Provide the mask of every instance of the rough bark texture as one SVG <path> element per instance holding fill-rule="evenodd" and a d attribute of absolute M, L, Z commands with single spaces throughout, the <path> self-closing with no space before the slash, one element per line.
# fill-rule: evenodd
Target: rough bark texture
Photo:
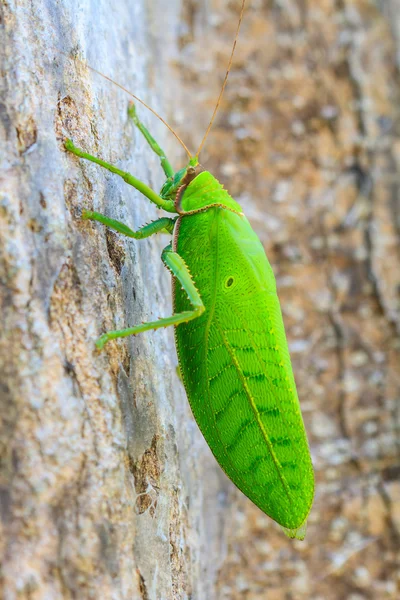
<path fill-rule="evenodd" d="M 2 514 L 3 598 L 160 598 L 211 597 L 220 553 L 221 486 L 219 472 L 191 418 L 184 392 L 176 374 L 172 331 L 162 331 L 108 345 L 103 353 L 96 352 L 92 342 L 102 331 L 171 314 L 170 277 L 159 261 L 167 236 L 137 242 L 121 239 L 103 228 L 80 220 L 81 207 L 93 208 L 138 227 L 158 215 L 138 193 L 116 177 L 63 151 L 62 136 L 71 136 L 76 144 L 125 168 L 158 190 L 164 179 L 159 163 L 127 118 L 128 97 L 88 69 L 60 54 L 75 52 L 170 116 L 173 95 L 180 104 L 168 64 L 175 51 L 174 32 L 179 21 L 179 3 L 169 2 L 165 13 L 162 2 L 99 2 L 2 2 L 1 209 L 1 299 L 2 303 L 1 370 L 2 461 L 1 484 Z M 157 137 L 170 149 L 174 145 L 162 125 L 143 111 Z"/>
<path fill-rule="evenodd" d="M 241 34 L 236 60 L 219 119 L 201 160 L 210 166 L 244 207 L 262 241 L 274 267 L 317 478 L 316 496 L 305 543 L 286 542 L 271 522 L 235 491 L 231 493 L 237 505 L 226 524 L 228 555 L 219 574 L 216 599 L 374 599 L 399 597 L 400 495 L 399 399 L 400 263 L 399 230 L 400 92 L 398 67 L 400 63 L 400 2 L 375 2 L 365 0 L 281 1 L 250 1 Z M 181 40 L 182 55 L 194 68 L 177 68 L 196 114 L 208 111 L 220 85 L 240 2 L 214 1 L 210 6 L 214 19 L 208 18 L 198 2 L 185 3 L 189 27 Z M 200 44 L 201 23 L 208 19 L 210 26 Z"/>
<path fill-rule="evenodd" d="M 274 266 L 317 477 L 317 492 L 305 543 L 291 541 L 221 475 L 194 422 L 177 376 L 172 331 L 164 330 L 107 345 L 104 353 L 95 352 L 92 341 L 103 331 L 171 313 L 170 280 L 158 257 L 168 237 L 129 242 L 79 218 L 81 207 L 102 211 L 137 228 L 158 214 L 140 195 L 115 176 L 63 152 L 62 138 L 70 135 L 78 145 L 128 170 L 158 190 L 164 179 L 157 160 L 126 118 L 127 95 L 60 52 L 77 54 L 142 97 L 174 125 L 193 150 L 200 140 L 224 74 L 237 19 L 240 0 L 101 1 L 0 0 L 0 295 L 2 311 L 0 350 L 1 388 L 0 475 L 2 576 L 0 593 L 6 600 L 75 598 L 232 600 L 399 598 L 400 491 L 399 400 L 400 309 L 399 305 L 400 3 L 359 0 L 249 0 L 230 83 L 216 124 L 201 160 L 243 205 Z M 167 130 L 144 110 L 139 111 L 178 169 L 185 157 Z"/>

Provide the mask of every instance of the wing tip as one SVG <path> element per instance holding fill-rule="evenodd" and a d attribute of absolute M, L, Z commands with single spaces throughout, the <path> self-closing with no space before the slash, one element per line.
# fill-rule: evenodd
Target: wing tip
<path fill-rule="evenodd" d="M 285 535 L 291 539 L 296 539 L 302 541 L 305 539 L 307 526 L 307 521 L 305 521 L 299 528 L 293 529 L 289 529 L 281 526 L 283 531 L 284 531 Z"/>

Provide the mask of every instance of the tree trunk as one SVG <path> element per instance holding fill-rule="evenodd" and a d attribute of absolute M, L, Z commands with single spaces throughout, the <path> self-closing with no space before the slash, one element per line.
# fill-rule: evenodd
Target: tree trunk
<path fill-rule="evenodd" d="M 170 278 L 159 257 L 169 238 L 162 235 L 139 241 L 125 239 L 80 218 L 82 208 L 97 210 L 136 228 L 162 214 L 115 175 L 63 151 L 63 139 L 70 136 L 78 146 L 130 172 L 158 191 L 164 179 L 158 160 L 127 118 L 128 96 L 85 66 L 98 68 L 147 102 L 173 125 L 193 152 L 200 143 L 224 75 L 241 1 L 207 0 L 52 1 L 0 0 L 0 237 L 0 260 L 2 320 L 0 347 L 1 396 L 0 469 L 2 596 L 7 600 L 73 598 L 235 600 L 399 598 L 400 485 L 399 410 L 399 185 L 400 1 L 328 0 L 322 2 L 249 0 L 225 99 L 201 159 L 242 205 L 263 243 L 275 272 L 317 478 L 316 496 L 305 543 L 287 541 L 277 526 L 237 491 L 221 472 L 194 423 L 176 368 L 173 332 L 166 329 L 107 344 L 103 352 L 95 351 L 94 340 L 103 332 L 171 314 Z M 184 153 L 168 130 L 142 106 L 138 112 L 178 170 L 186 162 Z"/>
<path fill-rule="evenodd" d="M 48 2 L 2 3 L 2 92 L 1 271 L 2 329 L 1 344 L 2 458 L 1 493 L 3 512 L 3 593 L 5 598 L 160 598 L 211 597 L 221 544 L 221 488 L 219 471 L 190 415 L 184 391 L 175 371 L 177 362 L 171 329 L 108 344 L 102 353 L 95 350 L 94 341 L 101 332 L 171 314 L 170 276 L 160 261 L 161 250 L 170 241 L 166 235 L 137 242 L 121 239 L 101 226 L 80 220 L 81 208 L 95 209 L 137 228 L 157 216 L 157 211 L 135 190 L 110 173 L 63 151 L 63 139 L 67 136 L 84 149 L 130 171 L 157 190 L 165 180 L 158 161 L 127 117 L 128 96 L 65 54 L 83 56 L 90 65 L 112 76 L 170 119 L 173 97 L 179 108 L 179 93 L 175 89 L 168 62 L 177 51 L 174 36 L 179 14 L 179 2 L 169 2 L 166 12 L 161 1 L 145 2 Z M 143 108 L 140 115 L 170 152 L 174 142 L 160 123 Z"/>

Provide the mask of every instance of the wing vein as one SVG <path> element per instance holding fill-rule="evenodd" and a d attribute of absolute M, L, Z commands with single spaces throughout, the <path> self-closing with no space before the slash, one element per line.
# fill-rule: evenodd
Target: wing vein
<path fill-rule="evenodd" d="M 275 466 L 283 487 L 290 501 L 292 495 L 287 481 L 282 471 L 282 467 L 275 453 L 268 435 L 256 405 L 250 389 L 249 388 L 239 363 L 219 323 L 217 321 L 217 326 L 221 336 L 225 343 L 225 346 L 237 371 L 239 378 L 240 379 L 258 425 Z"/>
<path fill-rule="evenodd" d="M 249 336 L 251 344 L 253 348 L 262 370 L 267 380 L 271 383 L 273 383 L 273 381 L 265 368 L 264 360 L 263 359 L 259 352 L 259 348 L 255 342 L 251 331 L 246 327 L 246 332 Z M 290 432 L 290 425 L 286 420 L 283 412 L 281 410 L 280 415 L 286 426 L 286 430 Z M 242 320 L 237 312 L 233 306 L 230 306 L 231 309 L 235 314 L 240 323 Z"/>

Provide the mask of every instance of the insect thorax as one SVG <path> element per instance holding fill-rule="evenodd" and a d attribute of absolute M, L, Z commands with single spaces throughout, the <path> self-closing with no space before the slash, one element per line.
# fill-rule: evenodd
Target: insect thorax
<path fill-rule="evenodd" d="M 242 213 L 242 208 L 229 194 L 215 177 L 209 171 L 202 171 L 188 185 L 182 198 L 181 207 L 184 212 L 187 212 L 201 209 L 209 205 L 217 204 L 239 213 Z"/>
<path fill-rule="evenodd" d="M 166 181 L 161 190 L 160 195 L 164 198 L 174 201 L 179 200 L 179 209 L 185 212 L 187 212 L 201 209 L 209 205 L 218 204 L 236 212 L 242 213 L 242 208 L 229 194 L 220 183 L 210 172 L 206 171 L 198 164 L 194 166 L 190 164 L 188 166 L 174 174 L 174 176 Z"/>

